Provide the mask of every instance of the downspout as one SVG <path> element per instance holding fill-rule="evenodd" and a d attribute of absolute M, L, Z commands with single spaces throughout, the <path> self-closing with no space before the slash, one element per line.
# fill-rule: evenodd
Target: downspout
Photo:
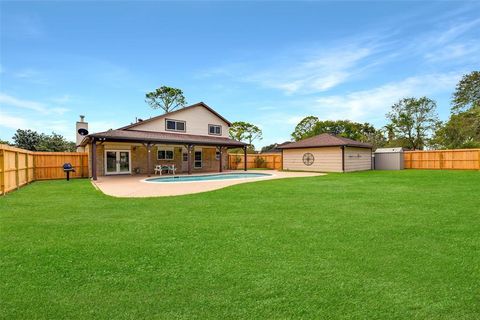
<path fill-rule="evenodd" d="M 345 146 L 341 146 L 342 154 L 342 171 L 344 174 L 345 170 Z"/>

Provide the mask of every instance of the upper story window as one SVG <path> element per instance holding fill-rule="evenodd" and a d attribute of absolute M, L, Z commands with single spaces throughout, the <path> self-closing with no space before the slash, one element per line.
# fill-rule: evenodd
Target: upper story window
<path fill-rule="evenodd" d="M 214 135 L 221 135 L 221 131 L 222 127 L 219 125 L 215 125 L 209 124 L 208 131 L 209 129 L 209 134 Z"/>
<path fill-rule="evenodd" d="M 186 125 L 185 121 L 181 121 L 177 120 L 166 119 L 165 125 L 165 129 L 168 131 L 176 131 L 185 132 Z"/>

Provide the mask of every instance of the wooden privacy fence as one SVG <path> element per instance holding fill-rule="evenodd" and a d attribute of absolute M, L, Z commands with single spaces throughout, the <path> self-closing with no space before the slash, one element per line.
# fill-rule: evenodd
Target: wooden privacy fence
<path fill-rule="evenodd" d="M 15 148 L 0 144 L 0 193 L 2 194 L 18 188 L 34 180 L 34 159 L 33 152 L 27 150 Z"/>
<path fill-rule="evenodd" d="M 459 169 L 480 170 L 480 149 L 454 149 L 452 150 L 443 150 L 421 151 L 408 151 L 404 152 L 404 159 L 405 169 L 435 169 L 439 170 L 446 169 Z"/>
<path fill-rule="evenodd" d="M 282 155 L 277 153 L 271 153 L 269 154 L 247 154 L 247 169 L 262 168 L 269 169 L 282 170 Z M 229 169 L 244 169 L 244 154 L 228 154 L 228 163 Z"/>
<path fill-rule="evenodd" d="M 61 179 L 66 177 L 62 167 L 64 163 L 68 162 L 72 164 L 76 171 L 71 173 L 70 177 L 75 178 L 88 177 L 88 154 L 75 152 L 35 152 L 0 144 L 0 194 L 4 194 L 10 191 L 17 189 L 26 184 L 35 180 L 40 180 Z"/>

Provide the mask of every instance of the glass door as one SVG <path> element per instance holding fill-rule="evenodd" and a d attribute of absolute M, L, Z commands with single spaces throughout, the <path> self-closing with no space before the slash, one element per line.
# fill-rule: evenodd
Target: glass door
<path fill-rule="evenodd" d="M 122 150 L 106 150 L 105 153 L 105 175 L 114 174 L 127 174 L 131 173 L 130 162 L 131 158 L 130 155 L 130 151 Z"/>
<path fill-rule="evenodd" d="M 129 161 L 130 156 L 130 152 L 128 151 L 120 151 L 119 153 L 118 151 L 119 157 L 119 166 L 118 171 L 121 173 L 129 173 L 130 171 L 130 159 Z"/>
<path fill-rule="evenodd" d="M 114 151 L 106 151 L 106 174 L 113 174 L 117 172 L 117 153 Z"/>

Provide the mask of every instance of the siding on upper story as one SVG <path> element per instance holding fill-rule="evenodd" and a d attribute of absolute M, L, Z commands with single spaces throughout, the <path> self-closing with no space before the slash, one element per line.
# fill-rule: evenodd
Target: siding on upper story
<path fill-rule="evenodd" d="M 372 150 L 365 148 L 345 147 L 345 171 L 347 172 L 367 170 L 372 170 Z"/>
<path fill-rule="evenodd" d="M 178 111 L 171 115 L 165 115 L 154 120 L 139 124 L 127 130 L 135 130 L 161 132 L 173 132 L 183 134 L 214 136 L 229 137 L 228 133 L 229 127 L 227 123 L 204 107 L 200 106 Z M 186 125 L 186 132 L 176 131 L 172 131 L 166 130 L 166 119 L 185 121 Z M 209 135 L 209 124 L 221 126 L 221 135 Z"/>
<path fill-rule="evenodd" d="M 342 172 L 342 152 L 340 147 L 322 147 L 318 148 L 287 149 L 283 149 L 283 169 L 286 170 L 315 171 L 324 172 Z M 314 161 L 312 165 L 308 166 L 303 163 L 303 155 L 306 153 L 311 153 L 314 157 Z"/>

